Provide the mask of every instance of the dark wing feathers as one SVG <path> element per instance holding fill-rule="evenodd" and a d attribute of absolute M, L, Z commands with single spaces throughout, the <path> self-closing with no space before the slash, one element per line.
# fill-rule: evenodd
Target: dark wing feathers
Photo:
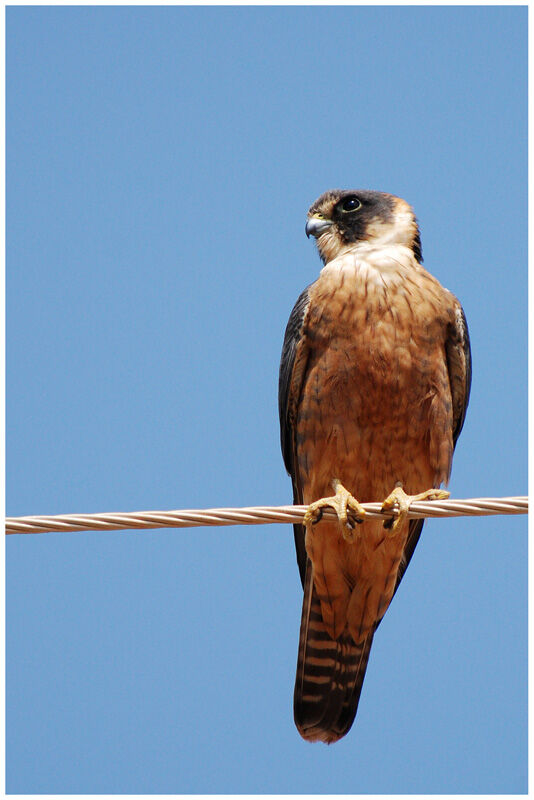
<path fill-rule="evenodd" d="M 285 333 L 280 364 L 279 381 L 279 407 L 281 446 L 285 466 L 292 479 L 293 489 L 293 502 L 298 505 L 302 503 L 302 495 L 296 463 L 296 446 L 295 442 L 296 416 L 307 360 L 307 350 L 302 334 L 305 316 L 309 303 L 309 286 L 301 293 L 290 315 Z M 305 548 L 305 532 L 303 524 L 294 524 L 295 545 L 300 576 L 303 587 L 305 579 L 307 556 Z"/>
<path fill-rule="evenodd" d="M 455 445 L 463 426 L 470 394 L 472 371 L 471 353 L 468 327 L 464 312 L 460 304 L 457 303 L 455 324 L 451 328 L 446 344 L 446 354 L 453 406 L 453 441 Z"/>
<path fill-rule="evenodd" d="M 302 347 L 302 330 L 305 314 L 309 304 L 309 286 L 301 293 L 292 310 L 286 327 L 281 358 L 279 376 L 279 391 L 278 395 L 280 423 L 281 446 L 284 462 L 288 473 L 293 477 L 295 470 L 295 451 L 292 421 L 292 417 L 298 404 L 301 386 L 295 386 L 294 372 L 296 363 L 301 360 L 301 354 L 297 357 L 297 353 Z"/>

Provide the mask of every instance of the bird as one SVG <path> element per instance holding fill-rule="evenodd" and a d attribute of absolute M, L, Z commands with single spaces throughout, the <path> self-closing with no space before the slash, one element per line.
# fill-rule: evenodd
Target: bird
<path fill-rule="evenodd" d="M 458 299 L 424 268 L 419 227 L 413 208 L 402 198 L 378 190 L 327 190 L 308 208 L 306 235 L 314 237 L 323 266 L 318 277 L 299 295 L 287 323 L 281 355 L 278 394 L 282 456 L 292 482 L 294 503 L 308 506 L 302 524 L 293 525 L 298 568 L 304 592 L 294 695 L 294 721 L 301 736 L 308 741 L 336 742 L 349 731 L 355 719 L 373 637 L 401 581 L 419 539 L 424 520 L 407 518 L 410 505 L 416 499 L 443 499 L 450 494 L 441 487 L 449 482 L 454 448 L 464 423 L 471 385 L 471 350 L 466 316 Z M 382 502 L 382 509 L 393 512 L 387 521 L 365 518 L 364 502 Z M 322 513 L 329 507 L 335 510 L 337 518 Z"/>

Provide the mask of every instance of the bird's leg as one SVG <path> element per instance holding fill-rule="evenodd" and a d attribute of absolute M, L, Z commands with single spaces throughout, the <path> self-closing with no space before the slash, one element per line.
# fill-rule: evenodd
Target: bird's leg
<path fill-rule="evenodd" d="M 354 541 L 355 535 L 353 530 L 355 523 L 359 523 L 363 522 L 365 515 L 365 510 L 362 506 L 348 491 L 341 483 L 338 479 L 333 479 L 332 484 L 335 491 L 335 495 L 330 497 L 326 497 L 311 503 L 308 507 L 303 520 L 306 527 L 308 527 L 319 522 L 322 516 L 322 508 L 331 507 L 336 511 L 343 538 L 350 542 Z"/>
<path fill-rule="evenodd" d="M 451 495 L 448 491 L 437 489 L 430 489 L 424 492 L 414 495 L 407 495 L 402 488 L 402 483 L 398 482 L 391 493 L 382 504 L 381 511 L 387 511 L 398 507 L 399 511 L 398 516 L 387 520 L 383 524 L 385 528 L 394 532 L 406 518 L 410 507 L 413 502 L 425 500 L 441 500 L 446 499 Z"/>

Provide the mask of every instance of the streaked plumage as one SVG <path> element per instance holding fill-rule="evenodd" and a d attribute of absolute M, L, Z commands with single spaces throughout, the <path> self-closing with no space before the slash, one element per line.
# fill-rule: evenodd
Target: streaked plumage
<path fill-rule="evenodd" d="M 360 502 L 383 501 L 399 481 L 410 495 L 438 486 L 449 480 L 454 446 L 463 424 L 469 396 L 471 369 L 468 329 L 459 301 L 423 268 L 418 226 L 411 207 L 400 198 L 378 192 L 336 190 L 323 194 L 309 210 L 307 232 L 315 235 L 324 266 L 318 279 L 301 294 L 290 316 L 284 340 L 280 370 L 279 397 L 282 448 L 285 465 L 292 478 L 294 502 L 308 504 L 332 493 L 332 482 L 336 477 Z M 373 636 L 410 560 L 423 524 L 421 520 L 406 521 L 390 532 L 377 520 L 366 520 L 356 528 L 353 544 L 341 535 L 338 523 L 324 520 L 313 526 L 295 525 L 295 545 L 304 594 L 294 707 L 296 724 L 304 739 L 333 742 L 345 735 L 354 720 Z"/>

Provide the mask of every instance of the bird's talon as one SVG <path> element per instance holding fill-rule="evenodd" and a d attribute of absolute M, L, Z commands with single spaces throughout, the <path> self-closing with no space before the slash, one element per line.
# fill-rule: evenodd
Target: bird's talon
<path fill-rule="evenodd" d="M 383 527 L 393 533 L 407 517 L 411 504 L 414 502 L 426 500 L 438 500 L 447 499 L 450 495 L 449 491 L 438 489 L 430 489 L 424 492 L 414 495 L 407 495 L 403 489 L 402 484 L 397 483 L 394 489 L 382 504 L 381 511 L 384 512 L 398 508 L 398 515 L 383 522 Z"/>
<path fill-rule="evenodd" d="M 316 506 L 316 504 L 310 504 L 305 513 L 303 520 L 305 526 L 317 524 L 321 519 L 323 515 L 322 508 Z"/>
<path fill-rule="evenodd" d="M 323 508 L 330 507 L 336 511 L 338 518 L 338 522 L 344 539 L 350 542 L 354 541 L 355 536 L 354 531 L 355 524 L 359 524 L 364 521 L 365 514 L 365 510 L 360 504 L 342 485 L 337 479 L 332 482 L 336 492 L 335 496 L 323 498 L 314 502 L 309 505 L 304 517 L 304 524 L 307 526 L 318 523 L 323 515 Z"/>

